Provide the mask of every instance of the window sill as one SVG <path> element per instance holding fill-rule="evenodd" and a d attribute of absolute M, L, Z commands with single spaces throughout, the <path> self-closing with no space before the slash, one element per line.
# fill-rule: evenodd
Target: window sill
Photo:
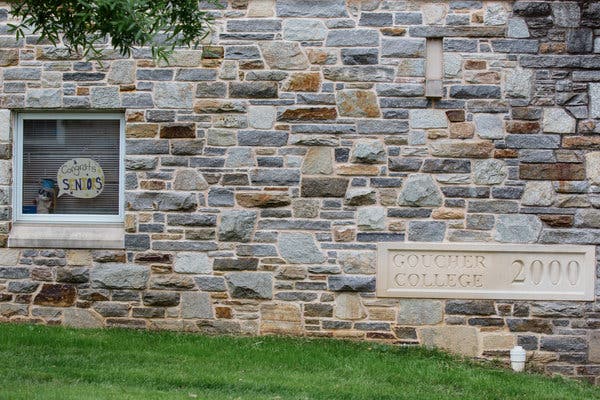
<path fill-rule="evenodd" d="M 63 248 L 78 249 L 124 249 L 124 230 L 122 224 L 64 224 L 30 223 L 17 222 L 14 223 L 8 239 L 8 247 L 31 248 L 52 248 L 59 249 Z"/>

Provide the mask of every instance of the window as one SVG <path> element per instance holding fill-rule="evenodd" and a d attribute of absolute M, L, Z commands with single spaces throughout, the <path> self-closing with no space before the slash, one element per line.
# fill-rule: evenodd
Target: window
<path fill-rule="evenodd" d="M 124 120 L 122 114 L 75 113 L 77 114 L 21 113 L 17 119 L 15 143 L 14 190 L 14 213 L 16 222 L 78 223 L 113 223 L 123 221 L 124 154 Z"/>

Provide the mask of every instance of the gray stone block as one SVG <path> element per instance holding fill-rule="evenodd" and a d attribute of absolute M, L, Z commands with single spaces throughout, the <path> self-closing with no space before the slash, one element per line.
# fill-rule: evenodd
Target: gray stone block
<path fill-rule="evenodd" d="M 414 299 L 401 299 L 399 305 L 399 309 L 397 321 L 398 325 L 434 325 L 440 323 L 443 317 L 443 303 L 438 300 Z"/>
<path fill-rule="evenodd" d="M 345 292 L 375 292 L 375 277 L 368 275 L 335 275 L 328 277 L 328 284 L 329 290 Z"/>
<path fill-rule="evenodd" d="M 346 8 L 344 0 L 323 0 L 318 2 L 318 5 L 311 1 L 299 0 L 280 0 L 276 2 L 276 13 L 278 17 L 314 17 L 327 18 L 346 17 L 347 15 Z"/>
<path fill-rule="evenodd" d="M 257 212 L 253 211 L 227 210 L 229 211 L 223 211 L 221 215 L 221 221 L 219 225 L 219 240 L 224 241 L 228 241 L 249 242 L 254 229 L 257 217 Z"/>
<path fill-rule="evenodd" d="M 340 29 L 338 30 L 333 30 L 329 31 L 326 41 L 326 46 L 333 47 L 374 47 L 379 46 L 379 34 L 377 30 L 371 29 Z"/>
<path fill-rule="evenodd" d="M 446 229 L 446 225 L 444 222 L 434 221 L 410 221 L 408 225 L 408 241 L 427 242 L 441 242 L 444 240 Z"/>
<path fill-rule="evenodd" d="M 280 254 L 287 262 L 297 264 L 321 263 L 325 261 L 325 258 L 320 249 L 318 248 L 313 236 L 305 233 L 295 233 L 281 232 L 278 239 Z"/>
<path fill-rule="evenodd" d="M 542 224 L 537 216 L 531 215 L 507 214 L 509 215 L 499 215 L 497 218 L 496 232 L 494 234 L 494 239 L 500 242 L 511 243 L 531 243 L 536 242 L 542 229 Z"/>
<path fill-rule="evenodd" d="M 265 272 L 236 272 L 234 273 L 230 273 L 225 276 L 229 292 L 233 298 L 252 299 L 272 299 L 273 295 L 273 279 L 272 274 Z"/>
<path fill-rule="evenodd" d="M 273 147 L 282 147 L 286 145 L 288 140 L 288 133 L 285 131 L 270 131 L 248 130 L 240 130 L 238 133 L 238 144 L 241 146 L 250 146 Z"/>
<path fill-rule="evenodd" d="M 183 292 L 181 295 L 181 317 L 185 319 L 197 318 L 210 319 L 214 319 L 214 314 L 210 297 L 207 293 L 191 292 Z"/>
<path fill-rule="evenodd" d="M 118 289 L 144 289 L 148 281 L 150 271 L 146 266 L 130 264 L 110 263 L 99 264 L 92 268 L 90 274 L 90 279 L 92 286 L 97 288 Z"/>
<path fill-rule="evenodd" d="M 430 175 L 414 174 L 409 176 L 405 182 L 399 197 L 398 202 L 401 205 L 416 206 L 440 206 L 442 202 L 442 196 L 437 186 Z"/>

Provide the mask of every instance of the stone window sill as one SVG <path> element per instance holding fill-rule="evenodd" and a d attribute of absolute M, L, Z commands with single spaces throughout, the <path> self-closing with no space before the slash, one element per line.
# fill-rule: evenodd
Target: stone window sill
<path fill-rule="evenodd" d="M 122 224 L 61 224 L 39 223 L 26 223 L 19 222 L 14 223 L 8 239 L 8 247 L 19 248 L 49 248 L 62 249 L 66 248 L 73 249 L 124 249 L 124 230 Z"/>

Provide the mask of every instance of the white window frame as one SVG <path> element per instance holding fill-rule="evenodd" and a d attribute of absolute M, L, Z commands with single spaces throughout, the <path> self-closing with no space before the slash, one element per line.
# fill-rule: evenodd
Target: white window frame
<path fill-rule="evenodd" d="M 124 201 L 125 167 L 124 159 L 125 155 L 125 115 L 120 113 L 101 113 L 91 112 L 87 113 L 77 112 L 22 112 L 17 114 L 14 139 L 13 188 L 13 222 L 64 224 L 89 223 L 93 224 L 122 223 L 124 219 Z M 120 124 L 119 135 L 119 202 L 118 215 L 82 214 L 24 214 L 22 193 L 23 181 L 23 120 L 43 120 L 45 119 L 82 120 L 119 120 Z"/>

